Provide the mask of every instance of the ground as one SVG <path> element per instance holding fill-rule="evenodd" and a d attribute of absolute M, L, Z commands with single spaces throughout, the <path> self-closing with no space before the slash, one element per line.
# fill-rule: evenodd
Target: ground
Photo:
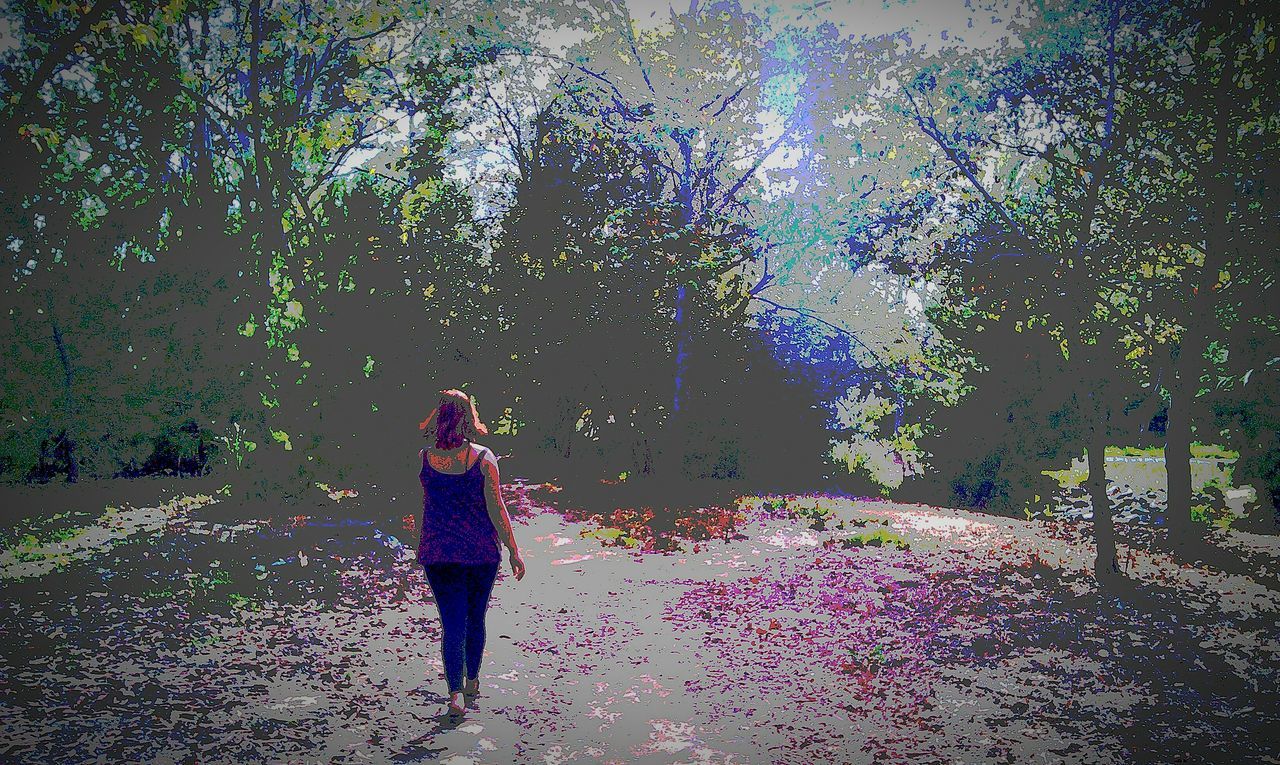
<path fill-rule="evenodd" d="M 507 491 L 529 574 L 520 582 L 503 570 L 491 604 L 481 695 L 460 723 L 446 720 L 436 611 L 412 553 L 412 519 L 380 524 L 343 517 L 345 495 L 332 491 L 327 510 L 288 519 L 237 517 L 216 494 L 132 505 L 10 532 L 0 564 L 6 591 L 0 664 L 0 762 L 629 763 L 981 763 L 1276 762 L 1278 623 L 1275 540 L 1236 532 L 1218 535 L 1257 575 L 1182 564 L 1143 545 L 1122 546 L 1123 583 L 1097 587 L 1085 522 L 1013 519 L 878 500 L 822 496 L 750 497 L 717 513 L 737 523 L 712 527 L 720 538 L 682 541 L 682 550 L 647 552 L 615 543 L 631 541 L 552 507 L 549 487 L 516 482 Z"/>

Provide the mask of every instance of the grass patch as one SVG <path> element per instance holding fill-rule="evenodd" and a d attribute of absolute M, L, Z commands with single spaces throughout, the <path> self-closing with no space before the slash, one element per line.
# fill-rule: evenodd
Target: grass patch
<path fill-rule="evenodd" d="M 51 551 L 44 549 L 61 542 L 65 542 L 83 534 L 88 529 L 84 527 L 71 527 L 52 532 L 43 539 L 32 533 L 23 534 L 13 545 L 8 547 L 7 551 L 12 553 L 16 561 L 23 562 L 34 562 L 56 555 L 58 551 Z"/>
<path fill-rule="evenodd" d="M 905 551 L 910 549 L 910 544 L 899 535 L 884 529 L 877 529 L 873 531 L 863 532 L 841 539 L 841 545 L 846 549 L 861 547 L 893 547 Z"/>
<path fill-rule="evenodd" d="M 788 508 L 791 515 L 799 520 L 804 521 L 810 529 L 822 531 L 827 529 L 827 524 L 831 523 L 837 528 L 843 528 L 845 524 L 836 520 L 835 514 L 832 509 L 815 503 L 811 506 L 800 505 Z"/>
<path fill-rule="evenodd" d="M 1081 486 L 1086 479 L 1088 475 L 1087 469 L 1081 469 L 1067 468 L 1059 470 L 1049 470 L 1041 471 L 1042 475 L 1046 476 L 1057 481 L 1061 488 L 1075 488 Z"/>
<path fill-rule="evenodd" d="M 1239 452 L 1234 450 L 1226 449 L 1220 446 L 1212 444 L 1201 444 L 1197 442 L 1193 442 L 1190 450 L 1193 457 L 1200 458 L 1223 459 L 1239 459 Z"/>
<path fill-rule="evenodd" d="M 1195 458 L 1208 459 L 1237 459 L 1240 454 L 1236 451 L 1227 449 L 1219 445 L 1213 444 L 1202 444 L 1198 442 L 1193 442 L 1190 448 L 1191 456 Z M 1151 447 L 1143 448 L 1128 446 L 1107 446 L 1104 454 L 1109 457 L 1141 457 L 1164 458 L 1164 447 Z"/>
<path fill-rule="evenodd" d="M 1191 520 L 1209 527 L 1225 530 L 1229 529 L 1238 518 L 1227 510 L 1207 504 L 1199 503 L 1191 505 Z"/>
<path fill-rule="evenodd" d="M 228 595 L 228 604 L 234 609 L 250 611 L 262 611 L 262 605 L 260 601 L 237 593 L 232 593 Z"/>
<path fill-rule="evenodd" d="M 585 539 L 595 539 L 605 546 L 617 546 L 631 548 L 640 546 L 640 540 L 620 528 L 608 526 L 582 532 L 581 537 Z"/>
<path fill-rule="evenodd" d="M 54 543 L 68 541 L 84 533 L 88 529 L 85 527 L 71 527 L 53 532 L 49 537 L 49 542 Z"/>
<path fill-rule="evenodd" d="M 1115 446 L 1107 446 L 1105 449 L 1105 456 L 1112 457 L 1146 457 L 1163 458 L 1164 451 L 1163 447 L 1151 447 L 1143 448 L 1127 446 L 1123 447 Z"/>
<path fill-rule="evenodd" d="M 207 576 L 199 574 L 195 574 L 191 579 L 191 585 L 194 592 L 201 593 L 209 591 L 219 586 L 231 584 L 232 580 L 230 572 L 224 569 L 216 568 Z"/>
<path fill-rule="evenodd" d="M 58 525 L 79 517 L 88 517 L 90 513 L 68 511 L 44 517 L 28 518 L 17 526 L 0 532 L 0 545 L 6 548 L 31 548 L 67 540 L 84 533 L 87 527 L 75 526 L 59 528 L 49 531 L 49 527 Z"/>
<path fill-rule="evenodd" d="M 18 549 L 14 551 L 14 557 L 16 561 L 23 563 L 29 563 L 43 560 L 46 556 L 42 553 L 35 552 L 29 549 Z"/>
<path fill-rule="evenodd" d="M 816 531 L 844 530 L 850 527 L 864 527 L 870 524 L 884 524 L 881 520 L 862 517 L 849 517 L 849 508 L 845 506 L 833 506 L 829 498 L 807 496 L 809 497 L 744 497 L 740 504 L 745 510 L 753 506 L 767 509 L 803 523 L 809 528 Z"/>
<path fill-rule="evenodd" d="M 1088 477 L 1088 468 L 1069 467 L 1062 469 L 1041 471 L 1041 474 L 1055 480 L 1061 488 L 1069 489 L 1081 486 Z M 1151 447 L 1145 448 L 1133 447 L 1107 446 L 1105 452 L 1107 457 L 1142 457 L 1160 459 L 1164 459 L 1164 447 Z M 1239 453 L 1213 444 L 1201 444 L 1197 442 L 1192 444 L 1190 451 L 1193 458 L 1204 459 L 1222 459 L 1227 460 L 1238 459 Z M 1087 460 L 1087 449 L 1080 459 Z"/>

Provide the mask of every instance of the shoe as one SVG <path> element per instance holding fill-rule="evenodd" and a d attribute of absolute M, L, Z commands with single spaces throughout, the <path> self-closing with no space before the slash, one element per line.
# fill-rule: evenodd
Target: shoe
<path fill-rule="evenodd" d="M 473 697 L 478 696 L 480 688 L 480 683 L 478 678 L 471 680 L 465 680 L 463 690 L 464 696 Z"/>
<path fill-rule="evenodd" d="M 451 695 L 448 704 L 448 714 L 450 718 L 455 719 L 462 718 L 465 714 L 465 702 L 459 703 L 454 701 L 454 695 Z"/>

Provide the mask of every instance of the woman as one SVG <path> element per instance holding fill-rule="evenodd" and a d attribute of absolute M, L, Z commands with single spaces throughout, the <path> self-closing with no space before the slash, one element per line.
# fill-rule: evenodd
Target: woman
<path fill-rule="evenodd" d="M 484 616 L 500 563 L 498 539 L 508 548 L 511 570 L 518 581 L 524 576 L 525 566 L 517 547 L 501 491 L 497 461 L 493 452 L 470 439 L 487 433 L 469 396 L 458 389 L 442 391 L 439 404 L 419 427 L 434 445 L 420 452 L 422 463 L 420 478 L 424 493 L 424 505 L 417 559 L 422 564 L 437 605 L 442 625 L 442 654 L 449 695 L 449 715 L 464 715 L 466 697 L 478 694 L 479 674 L 485 639 Z M 467 680 L 463 684 L 464 659 Z"/>

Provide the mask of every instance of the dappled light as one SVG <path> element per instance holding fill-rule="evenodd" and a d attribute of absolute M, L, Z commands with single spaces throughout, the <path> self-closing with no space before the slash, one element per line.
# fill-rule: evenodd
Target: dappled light
<path fill-rule="evenodd" d="M 580 764 L 1243 763 L 1280 761 L 1280 301 L 1279 17 L 1267 2 L 1199 0 L 444 0 L 37 0 L 0 9 L 0 292 L 0 762 Z"/>

